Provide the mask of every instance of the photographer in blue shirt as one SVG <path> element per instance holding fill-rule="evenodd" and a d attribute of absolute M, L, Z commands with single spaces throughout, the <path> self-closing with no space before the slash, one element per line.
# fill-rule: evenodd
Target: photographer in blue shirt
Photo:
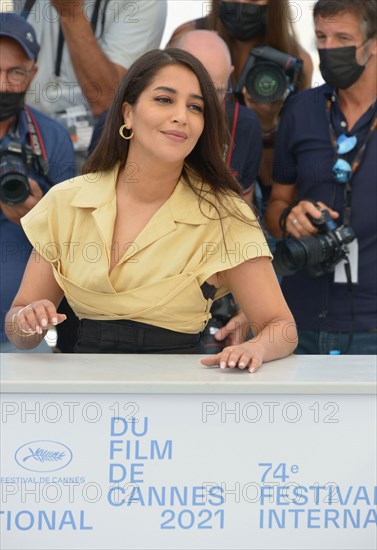
<path fill-rule="evenodd" d="M 31 246 L 20 225 L 20 220 L 42 197 L 52 185 L 75 175 L 75 167 L 74 152 L 69 135 L 60 124 L 24 104 L 26 91 L 37 71 L 35 64 L 40 49 L 33 28 L 16 13 L 0 13 L 0 204 L 1 273 L 0 280 L 0 352 L 12 352 L 19 351 L 5 338 L 4 325 L 5 315 L 18 289 L 31 250 Z M 35 350 L 39 352 L 51 350 L 43 341 Z"/>
<path fill-rule="evenodd" d="M 377 354 L 377 219 L 376 215 L 377 193 L 376 181 L 377 177 L 377 17 L 375 0 L 318 0 L 314 7 L 315 29 L 320 60 L 320 69 L 326 84 L 303 92 L 287 102 L 280 124 L 275 149 L 274 184 L 266 215 L 266 225 L 274 236 L 289 237 L 280 244 L 275 254 L 275 266 L 284 276 L 282 288 L 299 328 L 299 346 L 295 353 L 327 354 Z"/>

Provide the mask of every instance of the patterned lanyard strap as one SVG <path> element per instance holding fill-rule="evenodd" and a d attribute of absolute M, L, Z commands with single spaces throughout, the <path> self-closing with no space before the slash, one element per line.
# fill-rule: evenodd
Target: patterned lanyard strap
<path fill-rule="evenodd" d="M 357 152 L 355 157 L 351 165 L 352 175 L 353 176 L 356 171 L 362 162 L 367 145 L 372 135 L 377 127 L 377 112 L 375 112 L 367 136 L 362 145 Z M 350 225 L 351 209 L 352 178 L 345 184 L 344 193 L 344 206 L 343 221 L 344 225 Z M 328 120 L 330 137 L 334 152 L 334 157 L 335 159 L 338 155 L 337 147 L 338 149 L 337 137 L 331 119 L 331 110 L 333 103 L 332 98 L 327 98 L 326 107 L 326 112 Z"/>

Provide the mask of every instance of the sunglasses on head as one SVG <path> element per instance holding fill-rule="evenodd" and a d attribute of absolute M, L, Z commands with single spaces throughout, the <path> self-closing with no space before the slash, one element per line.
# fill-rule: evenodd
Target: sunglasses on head
<path fill-rule="evenodd" d="M 337 158 L 332 170 L 335 181 L 339 183 L 347 183 L 351 180 L 352 174 L 352 168 L 349 162 L 341 158 Z M 343 155 L 348 153 L 354 149 L 357 143 L 357 137 L 345 134 L 341 134 L 337 139 L 337 155 Z"/>

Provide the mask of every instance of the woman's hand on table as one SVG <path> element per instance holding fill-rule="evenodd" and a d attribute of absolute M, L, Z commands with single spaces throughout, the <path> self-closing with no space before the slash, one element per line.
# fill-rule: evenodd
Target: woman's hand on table
<path fill-rule="evenodd" d="M 215 355 L 205 357 L 201 360 L 201 364 L 208 366 L 214 366 L 219 365 L 221 369 L 230 368 L 238 368 L 242 370 L 246 369 L 251 373 L 256 372 L 262 364 L 263 360 L 263 346 L 257 342 L 248 341 L 236 346 L 230 346 L 226 347 L 219 353 Z"/>

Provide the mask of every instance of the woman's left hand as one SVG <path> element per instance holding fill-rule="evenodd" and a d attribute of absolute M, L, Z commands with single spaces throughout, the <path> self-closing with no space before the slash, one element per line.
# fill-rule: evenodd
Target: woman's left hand
<path fill-rule="evenodd" d="M 247 369 L 251 373 L 256 372 L 263 362 L 263 348 L 261 344 L 252 341 L 248 341 L 236 346 L 229 346 L 225 348 L 219 353 L 215 355 L 204 357 L 201 361 L 202 365 L 211 366 L 220 365 L 221 369 L 238 367 L 240 369 Z"/>

